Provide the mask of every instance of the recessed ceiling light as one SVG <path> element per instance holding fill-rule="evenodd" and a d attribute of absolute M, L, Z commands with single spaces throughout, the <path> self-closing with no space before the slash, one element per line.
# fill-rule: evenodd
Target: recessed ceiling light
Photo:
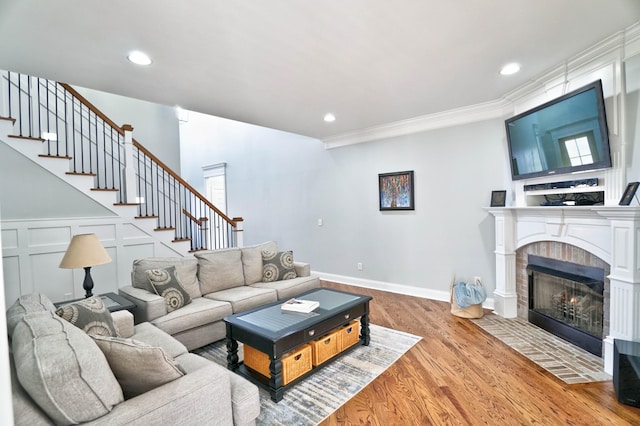
<path fill-rule="evenodd" d="M 503 66 L 503 67 L 500 71 L 501 76 L 502 75 L 511 75 L 517 73 L 520 69 L 520 65 L 516 63 L 510 63 Z"/>
<path fill-rule="evenodd" d="M 334 122 L 336 119 L 335 115 L 331 113 L 327 113 L 324 117 L 324 121 L 327 122 Z"/>
<path fill-rule="evenodd" d="M 152 61 L 149 57 L 149 56 L 142 52 L 138 51 L 132 51 L 128 56 L 128 60 L 135 64 L 140 65 L 149 65 L 153 62 Z"/>

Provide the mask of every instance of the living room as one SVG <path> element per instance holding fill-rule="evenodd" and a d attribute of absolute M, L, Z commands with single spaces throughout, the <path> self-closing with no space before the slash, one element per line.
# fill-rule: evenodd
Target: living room
<path fill-rule="evenodd" d="M 519 186 L 511 181 L 504 129 L 504 118 L 598 76 L 603 79 L 609 123 L 616 148 L 626 147 L 624 182 L 638 180 L 638 153 L 633 147 L 640 137 L 636 128 L 640 63 L 636 40 L 637 26 L 615 39 L 573 53 L 535 81 L 504 95 L 512 103 L 506 111 L 502 103 L 466 107 L 451 113 L 445 125 L 425 125 L 424 130 L 379 137 L 369 142 L 339 146 L 314 138 L 191 112 L 180 121 L 171 107 L 130 100 L 122 101 L 140 106 L 127 113 L 112 100 L 90 99 L 117 123 L 132 123 L 136 137 L 198 189 L 203 189 L 203 167 L 226 162 L 227 213 L 244 218 L 244 242 L 250 244 L 276 239 L 280 246 L 292 248 L 296 259 L 311 262 L 312 269 L 328 280 L 444 301 L 448 300 L 452 277 L 468 280 L 479 275 L 491 296 L 484 307 L 492 309 L 496 284 L 495 233 L 494 218 L 486 211 L 492 190 L 507 189 L 507 205 L 514 205 Z M 20 160 L 4 150 L 0 162 L 3 229 L 33 221 L 102 218 L 109 212 L 70 193 L 73 201 L 62 206 L 49 198 L 66 190 L 42 174 L 39 180 L 7 178 L 6 171 L 20 168 Z M 378 207 L 378 174 L 413 169 L 415 178 L 415 211 L 381 212 Z M 5 297 L 8 305 L 25 289 L 39 289 L 31 277 L 17 274 L 13 265 L 5 265 Z M 113 291 L 127 279 L 131 264 L 117 262 L 95 270 L 96 282 L 109 283 L 104 290 Z M 161 112 L 163 132 L 158 132 L 147 116 Z M 16 204 L 15 193 L 33 193 L 35 201 Z M 54 266 L 50 272 L 59 280 L 69 279 Z M 23 167 L 24 176 L 38 176 L 38 172 Z M 80 280 L 75 277 L 70 289 L 76 293 Z M 118 240 L 107 243 L 109 249 L 118 250 Z M 623 186 L 610 196 L 619 200 Z"/>

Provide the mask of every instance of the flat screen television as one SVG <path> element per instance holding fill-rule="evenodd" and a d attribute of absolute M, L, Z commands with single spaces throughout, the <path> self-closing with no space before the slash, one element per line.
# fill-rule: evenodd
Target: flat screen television
<path fill-rule="evenodd" d="M 582 171 L 602 169 L 611 167 L 609 139 L 601 79 L 587 85 L 523 113 L 517 115 L 505 121 L 512 176 L 513 180 L 572 173 Z"/>

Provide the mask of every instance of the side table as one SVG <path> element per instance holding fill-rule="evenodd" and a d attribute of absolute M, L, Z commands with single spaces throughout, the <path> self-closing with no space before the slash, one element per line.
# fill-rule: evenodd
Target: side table
<path fill-rule="evenodd" d="M 105 305 L 110 312 L 114 312 L 123 310 L 127 310 L 131 311 L 137 306 L 127 299 L 117 294 L 112 292 L 107 293 L 101 294 L 99 296 L 102 300 Z M 54 303 L 55 308 L 77 301 L 84 299 L 76 299 L 72 300 Z"/>

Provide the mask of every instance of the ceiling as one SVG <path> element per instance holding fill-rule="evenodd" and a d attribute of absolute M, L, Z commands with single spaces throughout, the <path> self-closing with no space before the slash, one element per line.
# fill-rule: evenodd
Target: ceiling
<path fill-rule="evenodd" d="M 152 0 L 60 0 L 56 1 L 0 0 L 0 69 L 26 73 L 75 85 L 260 125 L 322 139 L 351 132 L 495 100 L 605 38 L 639 21 L 640 0 L 404 0 L 398 3 L 385 0 L 253 0 L 196 0 L 184 1 Z M 131 50 L 143 50 L 154 62 L 145 68 L 131 64 L 126 57 Z M 507 77 L 499 75 L 499 68 L 512 60 L 523 65 L 520 73 Z M 322 121 L 328 111 L 338 117 L 332 124 Z"/>

